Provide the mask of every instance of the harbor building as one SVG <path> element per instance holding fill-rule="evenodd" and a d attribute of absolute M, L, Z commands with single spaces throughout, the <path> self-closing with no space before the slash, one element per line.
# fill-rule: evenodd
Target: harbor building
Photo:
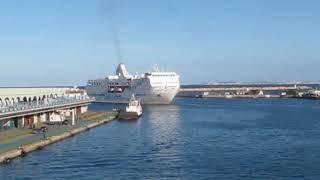
<path fill-rule="evenodd" d="M 75 115 L 87 112 L 87 106 L 94 100 L 87 96 L 86 91 L 76 87 L 72 88 L 68 87 L 23 87 L 21 88 L 0 88 L 0 130 L 5 130 L 15 128 L 33 127 L 40 123 L 55 121 L 60 121 L 65 119 L 65 117 L 71 117 L 72 123 L 73 125 L 75 122 Z"/>

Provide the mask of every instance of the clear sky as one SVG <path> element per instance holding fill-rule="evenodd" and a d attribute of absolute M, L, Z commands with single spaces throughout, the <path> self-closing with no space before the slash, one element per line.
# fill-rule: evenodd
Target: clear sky
<path fill-rule="evenodd" d="M 1 80 L 0 86 L 51 85 L 84 85 L 87 80 L 114 73 L 118 62 L 114 45 L 114 29 L 118 32 L 121 45 L 121 53 L 129 71 L 133 73 L 146 71 L 154 64 L 158 64 L 162 69 L 175 71 L 179 73 L 183 83 L 192 83 L 224 81 L 268 81 L 305 80 L 309 81 L 320 80 L 319 72 L 320 64 L 320 1 L 316 0 L 157 0 L 52 0 L 0 0 L 0 56 L 1 68 L 0 72 Z"/>

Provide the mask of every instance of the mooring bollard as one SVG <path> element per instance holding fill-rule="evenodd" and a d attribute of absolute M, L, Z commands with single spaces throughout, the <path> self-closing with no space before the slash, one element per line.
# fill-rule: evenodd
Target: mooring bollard
<path fill-rule="evenodd" d="M 20 152 L 21 157 L 25 157 L 27 153 L 26 152 L 22 147 L 17 148 L 21 151 Z"/>

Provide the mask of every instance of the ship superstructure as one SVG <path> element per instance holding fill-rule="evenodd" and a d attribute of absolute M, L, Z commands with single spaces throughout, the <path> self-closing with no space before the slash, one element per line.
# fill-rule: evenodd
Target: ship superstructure
<path fill-rule="evenodd" d="M 89 96 L 95 97 L 96 101 L 98 102 L 127 103 L 130 99 L 133 93 L 136 97 L 136 98 L 140 99 L 142 104 L 171 104 L 175 96 L 178 92 L 180 87 L 179 76 L 174 72 L 162 72 L 155 68 L 154 70 L 145 73 L 141 75 L 130 75 L 127 70 L 124 64 L 122 63 L 117 66 L 116 75 L 108 76 L 104 78 L 100 79 L 93 80 L 89 80 L 87 86 L 87 92 Z"/>

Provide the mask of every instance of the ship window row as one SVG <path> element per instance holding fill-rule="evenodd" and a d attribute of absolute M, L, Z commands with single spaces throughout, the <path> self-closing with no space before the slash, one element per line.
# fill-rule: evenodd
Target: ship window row
<path fill-rule="evenodd" d="M 91 85 L 95 86 L 99 86 L 103 83 L 99 82 L 92 82 Z"/>
<path fill-rule="evenodd" d="M 108 85 L 130 85 L 130 83 L 128 82 L 121 84 L 120 84 L 116 82 L 114 83 L 108 83 Z"/>
<path fill-rule="evenodd" d="M 156 82 L 152 83 L 153 85 L 158 86 L 164 86 L 165 85 L 174 86 L 178 84 L 177 82 L 164 82 L 166 83 L 160 82 Z"/>
<path fill-rule="evenodd" d="M 153 75 L 153 77 L 175 77 L 177 75 L 172 75 L 174 74 L 170 75 Z"/>
<path fill-rule="evenodd" d="M 163 87 L 172 88 L 176 88 L 178 86 L 152 86 L 155 88 L 165 88 Z"/>
<path fill-rule="evenodd" d="M 151 82 L 154 84 L 166 84 L 164 83 L 171 84 L 175 84 L 179 82 L 175 81 L 166 81 L 164 82 Z"/>

